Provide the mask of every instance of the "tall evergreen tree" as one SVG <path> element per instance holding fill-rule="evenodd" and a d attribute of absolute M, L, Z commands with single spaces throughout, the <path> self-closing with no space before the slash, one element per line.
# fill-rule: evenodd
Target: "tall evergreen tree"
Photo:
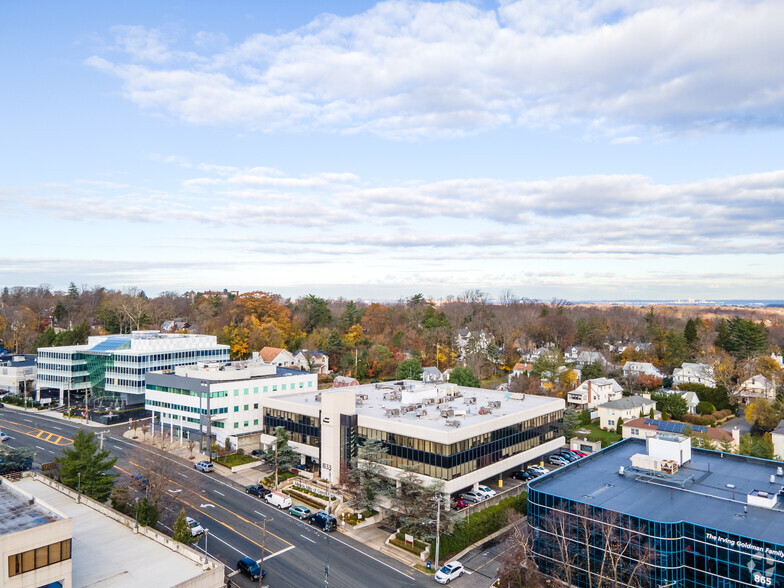
<path fill-rule="evenodd" d="M 74 437 L 72 448 L 68 447 L 63 449 L 63 456 L 55 459 L 60 465 L 60 482 L 74 489 L 80 488 L 82 493 L 101 502 L 105 502 L 109 496 L 116 474 L 107 473 L 117 461 L 117 457 L 112 457 L 109 451 L 105 449 L 101 450 L 98 441 L 93 432 L 87 433 L 80 429 Z"/>
<path fill-rule="evenodd" d="M 192 534 L 191 529 L 187 522 L 186 514 L 184 508 L 182 508 L 173 526 L 173 536 L 174 540 L 187 545 L 191 545 L 197 542 L 198 538 Z"/>

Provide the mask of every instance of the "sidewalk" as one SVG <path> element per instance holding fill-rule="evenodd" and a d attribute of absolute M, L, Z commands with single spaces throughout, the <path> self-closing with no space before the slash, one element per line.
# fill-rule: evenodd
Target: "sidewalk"
<path fill-rule="evenodd" d="M 106 428 L 109 426 L 98 423 L 92 422 L 85 422 L 85 418 L 71 418 L 67 417 L 62 413 L 53 409 L 48 409 L 40 410 L 32 408 L 25 409 L 21 407 L 7 403 L 4 403 L 4 408 L 10 409 L 24 413 L 31 413 L 61 420 L 77 425 L 86 426 L 96 428 Z"/>

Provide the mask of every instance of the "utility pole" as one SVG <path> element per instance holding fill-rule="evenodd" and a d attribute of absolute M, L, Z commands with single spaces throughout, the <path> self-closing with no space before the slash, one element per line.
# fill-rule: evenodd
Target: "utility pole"
<path fill-rule="evenodd" d="M 275 444 L 275 489 L 277 492 L 278 488 L 278 440 L 276 437 Z M 276 430 L 276 434 L 277 436 L 277 432 Z"/>
<path fill-rule="evenodd" d="M 99 434 L 100 444 L 100 449 L 102 452 L 103 448 L 104 440 L 104 436 L 106 432 L 106 430 L 102 430 Z"/>
<path fill-rule="evenodd" d="M 441 496 L 440 492 L 437 496 L 437 507 L 436 530 L 435 567 L 437 571 L 439 568 L 439 564 L 440 532 L 440 510 Z"/>
<path fill-rule="evenodd" d="M 259 563 L 260 567 L 259 580 L 259 588 L 260 586 L 263 573 L 264 555 L 265 548 L 266 530 L 266 519 L 262 521 L 262 541 L 261 558 Z"/>

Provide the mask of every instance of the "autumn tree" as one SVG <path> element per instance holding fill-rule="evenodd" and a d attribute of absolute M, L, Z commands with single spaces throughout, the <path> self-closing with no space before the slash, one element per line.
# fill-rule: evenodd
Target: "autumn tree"
<path fill-rule="evenodd" d="M 763 431 L 771 431 L 776 428 L 781 419 L 778 413 L 772 405 L 765 398 L 757 398 L 748 404 L 745 410 L 745 417 L 748 423 L 757 427 Z"/>

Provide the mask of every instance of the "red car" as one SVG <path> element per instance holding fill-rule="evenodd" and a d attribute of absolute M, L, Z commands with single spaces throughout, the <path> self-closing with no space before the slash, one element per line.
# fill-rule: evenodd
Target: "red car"
<path fill-rule="evenodd" d="M 456 510 L 460 510 L 467 507 L 468 505 L 467 501 L 466 501 L 462 499 L 456 499 L 452 504 L 452 508 Z"/>
<path fill-rule="evenodd" d="M 566 450 L 576 455 L 581 458 L 587 456 L 587 453 L 582 452 L 577 450 L 573 450 L 569 449 L 571 450 Z"/>

